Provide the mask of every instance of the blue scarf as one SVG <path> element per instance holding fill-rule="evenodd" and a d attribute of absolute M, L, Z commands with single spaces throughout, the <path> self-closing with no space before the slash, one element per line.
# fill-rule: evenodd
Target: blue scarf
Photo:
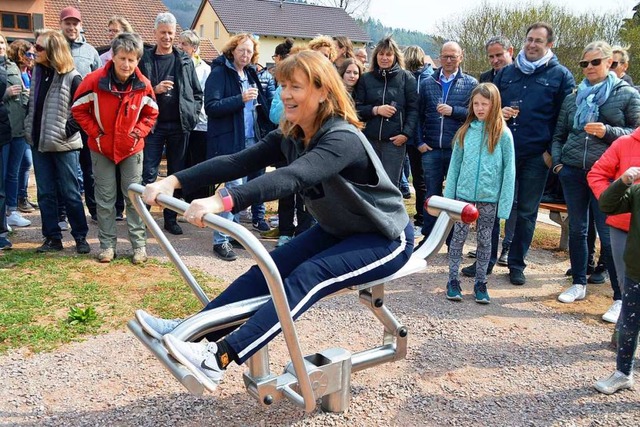
<path fill-rule="evenodd" d="M 554 57 L 554 55 L 550 48 L 545 55 L 540 59 L 536 61 L 532 62 L 527 59 L 523 48 L 516 57 L 516 64 L 519 70 L 525 74 L 528 75 L 532 74 L 535 70 L 541 66 L 545 65 Z"/>
<path fill-rule="evenodd" d="M 574 129 L 582 130 L 587 123 L 597 121 L 599 114 L 599 107 L 605 103 L 609 96 L 612 89 L 619 80 L 613 72 L 609 72 L 606 79 L 592 86 L 586 78 L 581 82 L 577 89 L 576 103 L 577 109 L 574 118 Z"/>

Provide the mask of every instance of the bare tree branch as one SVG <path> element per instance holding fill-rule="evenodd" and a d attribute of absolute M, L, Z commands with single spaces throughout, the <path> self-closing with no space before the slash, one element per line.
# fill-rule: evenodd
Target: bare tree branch
<path fill-rule="evenodd" d="M 326 6 L 342 8 L 350 15 L 355 18 L 363 18 L 367 16 L 370 6 L 371 0 L 313 0 L 309 3 Z"/>

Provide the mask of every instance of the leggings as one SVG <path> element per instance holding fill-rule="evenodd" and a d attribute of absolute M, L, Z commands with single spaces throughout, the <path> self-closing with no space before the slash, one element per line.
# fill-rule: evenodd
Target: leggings
<path fill-rule="evenodd" d="M 633 371 L 634 354 L 637 346 L 640 329 L 640 283 L 627 277 L 622 295 L 622 305 L 620 317 L 617 326 L 619 330 L 618 334 L 617 363 L 617 370 L 629 376 Z"/>
<path fill-rule="evenodd" d="M 496 215 L 497 207 L 497 203 L 485 203 L 479 202 L 475 204 L 479 211 L 479 217 L 477 221 L 477 249 L 476 282 L 486 282 L 486 274 L 491 254 L 491 241 L 492 231 Z M 449 248 L 449 281 L 458 279 L 463 247 L 469 231 L 469 225 L 461 222 L 456 222 L 454 228 L 453 236 Z"/>

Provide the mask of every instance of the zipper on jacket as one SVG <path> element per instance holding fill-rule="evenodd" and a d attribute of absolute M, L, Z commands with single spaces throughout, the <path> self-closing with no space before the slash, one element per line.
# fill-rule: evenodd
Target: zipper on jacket
<path fill-rule="evenodd" d="M 485 133 L 484 122 L 483 124 L 483 128 L 481 133 L 481 137 L 478 156 L 477 163 L 476 179 L 474 193 L 474 201 L 477 202 L 478 200 L 477 190 L 479 185 L 479 181 L 480 169 L 482 154 L 482 148 L 484 143 L 484 139 Z"/>
<path fill-rule="evenodd" d="M 387 84 L 387 75 L 386 70 L 382 70 L 382 75 L 385 81 L 383 91 L 382 102 L 383 106 L 385 103 Z M 379 137 L 378 140 L 382 142 L 382 131 L 384 120 L 385 118 L 381 116 L 380 123 L 379 133 Z"/>

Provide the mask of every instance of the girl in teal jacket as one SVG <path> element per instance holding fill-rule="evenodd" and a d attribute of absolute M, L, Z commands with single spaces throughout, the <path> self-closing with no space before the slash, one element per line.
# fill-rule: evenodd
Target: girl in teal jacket
<path fill-rule="evenodd" d="M 507 219 L 510 213 L 514 195 L 515 175 L 515 162 L 513 138 L 502 116 L 500 94 L 496 86 L 491 83 L 482 83 L 473 90 L 467 118 L 454 137 L 454 144 L 444 193 L 444 197 L 475 203 L 480 213 L 477 223 L 477 263 L 474 292 L 476 302 L 486 304 L 490 302 L 487 288 L 486 273 L 490 257 L 491 243 L 491 232 L 496 215 L 502 219 Z M 463 248 L 469 229 L 469 225 L 457 221 L 449 249 L 449 280 L 447 286 L 447 299 L 460 302 L 462 298 L 460 283 L 458 278 Z"/>

